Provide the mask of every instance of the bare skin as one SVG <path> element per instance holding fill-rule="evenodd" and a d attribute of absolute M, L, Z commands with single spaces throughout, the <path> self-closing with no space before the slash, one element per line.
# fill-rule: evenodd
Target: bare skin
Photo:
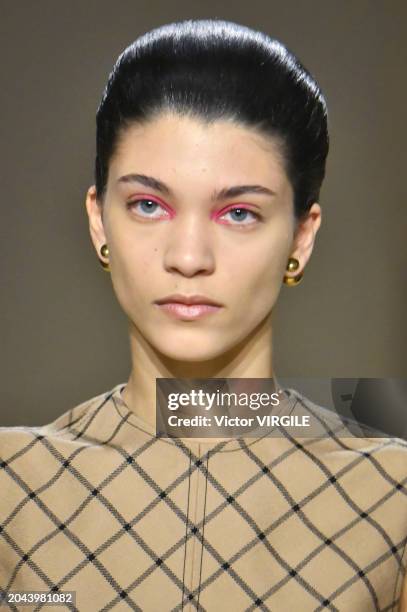
<path fill-rule="evenodd" d="M 145 421 L 155 426 L 155 379 L 160 377 L 197 378 L 274 378 L 272 340 L 272 311 L 280 291 L 284 274 L 293 276 L 303 271 L 311 255 L 321 220 L 321 210 L 318 203 L 313 204 L 306 218 L 298 223 L 294 215 L 293 194 L 277 144 L 267 137 L 230 121 L 218 121 L 209 126 L 197 119 L 164 114 L 145 124 L 129 126 L 121 137 L 116 151 L 110 162 L 107 187 L 103 202 L 97 200 L 95 186 L 88 188 L 86 202 L 91 238 L 99 258 L 102 244 L 108 244 L 112 284 L 119 303 L 128 318 L 132 368 L 123 396 L 130 409 Z M 192 321 L 176 320 L 158 308 L 154 301 L 172 293 L 202 294 L 220 303 L 222 308 L 208 316 Z M 256 188 L 236 196 L 223 197 L 220 190 L 241 186 L 262 186 L 273 193 L 262 193 Z M 122 177 L 136 174 L 154 178 L 166 187 L 146 185 L 145 179 L 129 180 Z M 297 258 L 301 266 L 294 272 L 286 272 L 287 261 L 290 256 Z M 231 205 L 246 211 L 237 213 L 230 210 Z"/>

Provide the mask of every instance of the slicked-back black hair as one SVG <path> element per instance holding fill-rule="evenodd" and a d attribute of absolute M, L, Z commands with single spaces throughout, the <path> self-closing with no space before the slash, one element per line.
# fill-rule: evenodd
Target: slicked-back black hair
<path fill-rule="evenodd" d="M 299 220 L 319 197 L 329 145 L 326 103 L 318 84 L 293 53 L 278 41 L 265 34 L 235 23 L 221 20 L 188 20 L 162 26 L 144 34 L 127 47 L 119 57 L 109 77 L 97 114 L 95 180 L 98 199 L 103 200 L 107 182 L 109 163 L 114 152 L 122 129 L 134 122 L 148 121 L 162 111 L 171 110 L 179 114 L 195 116 L 209 122 L 219 119 L 232 119 L 247 127 L 251 127 L 276 139 L 283 154 L 286 171 L 294 192 L 294 212 Z"/>

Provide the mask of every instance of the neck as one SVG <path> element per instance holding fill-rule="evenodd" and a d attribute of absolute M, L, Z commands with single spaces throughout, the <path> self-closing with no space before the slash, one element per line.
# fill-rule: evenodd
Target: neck
<path fill-rule="evenodd" d="M 154 427 L 156 426 L 156 378 L 274 378 L 272 363 L 272 348 L 271 314 L 259 324 L 247 338 L 232 349 L 210 360 L 189 362 L 171 359 L 154 349 L 139 332 L 131 322 L 129 324 L 132 370 L 126 386 L 122 393 L 123 398 L 130 410 L 140 418 Z"/>

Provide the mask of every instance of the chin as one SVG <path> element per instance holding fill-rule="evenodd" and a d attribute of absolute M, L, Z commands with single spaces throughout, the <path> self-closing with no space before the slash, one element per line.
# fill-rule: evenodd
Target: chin
<path fill-rule="evenodd" d="M 188 362 L 195 362 L 208 361 L 216 358 L 223 354 L 227 348 L 219 340 L 219 334 L 209 334 L 208 331 L 198 334 L 194 337 L 189 334 L 184 338 L 180 333 L 174 334 L 163 335 L 158 339 L 152 339 L 152 346 L 167 358 L 179 361 Z"/>

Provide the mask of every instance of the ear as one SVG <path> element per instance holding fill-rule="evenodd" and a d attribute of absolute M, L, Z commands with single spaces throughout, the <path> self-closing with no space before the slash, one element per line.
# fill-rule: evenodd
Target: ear
<path fill-rule="evenodd" d="M 321 208 L 318 203 L 314 203 L 309 210 L 304 218 L 299 221 L 294 234 L 292 249 L 290 256 L 296 258 L 300 263 L 298 269 L 293 272 L 286 272 L 286 276 L 296 276 L 304 271 L 304 269 L 312 253 L 317 232 L 320 226 L 322 218 L 321 212 L 322 214 Z"/>
<path fill-rule="evenodd" d="M 87 192 L 85 204 L 89 220 L 89 225 L 90 235 L 98 256 L 103 262 L 108 260 L 102 256 L 99 249 L 107 242 L 103 224 L 103 208 L 102 203 L 98 201 L 96 194 L 96 189 L 95 185 L 92 185 Z"/>

